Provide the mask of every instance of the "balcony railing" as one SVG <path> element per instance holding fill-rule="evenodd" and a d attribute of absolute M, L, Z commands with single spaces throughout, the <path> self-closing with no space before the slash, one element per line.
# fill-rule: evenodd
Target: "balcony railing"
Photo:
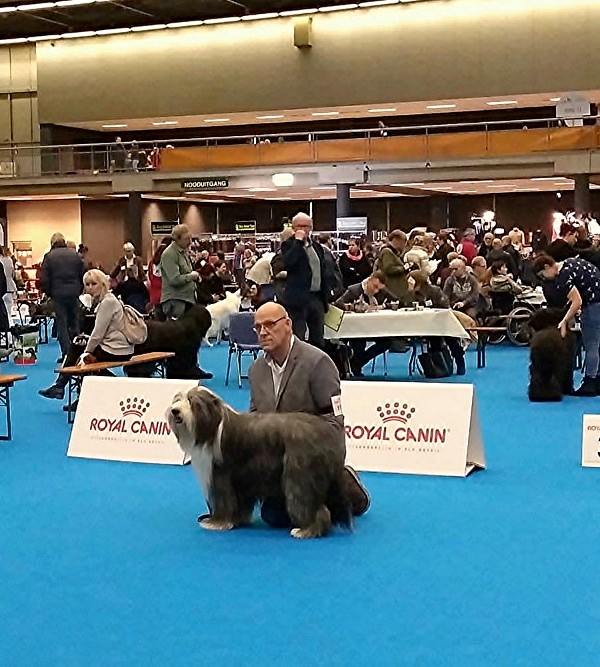
<path fill-rule="evenodd" d="M 0 145 L 0 178 L 26 178 L 61 176 L 77 176 L 90 177 L 108 174 L 141 171 L 182 172 L 247 167 L 369 161 L 373 163 L 421 163 L 460 159 L 501 158 L 570 151 L 600 149 L 600 126 L 596 125 L 597 117 L 585 118 L 585 125 L 570 128 L 557 118 L 475 123 L 380 127 L 363 130 L 340 130 L 193 138 L 156 142 L 140 142 L 134 150 L 129 141 L 121 147 L 114 143 L 55 145 L 46 146 L 37 144 Z"/>

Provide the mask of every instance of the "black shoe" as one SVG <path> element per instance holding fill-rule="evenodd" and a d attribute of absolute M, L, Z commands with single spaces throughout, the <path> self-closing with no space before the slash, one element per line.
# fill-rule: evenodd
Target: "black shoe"
<path fill-rule="evenodd" d="M 370 507 L 371 503 L 370 495 L 360 480 L 357 472 L 351 467 L 346 465 L 345 467 L 347 490 L 351 503 L 353 516 L 359 516 L 367 512 Z"/>
<path fill-rule="evenodd" d="M 464 354 L 462 356 L 455 358 L 456 370 L 456 374 L 461 376 L 466 374 L 466 367 L 465 363 Z"/>
<path fill-rule="evenodd" d="M 195 377 L 200 380 L 208 380 L 213 378 L 213 374 L 204 370 L 198 367 Z"/>
<path fill-rule="evenodd" d="M 50 387 L 38 391 L 38 394 L 46 398 L 62 400 L 64 397 L 64 388 L 56 385 L 51 385 Z"/>
<path fill-rule="evenodd" d="M 590 397 L 598 395 L 597 392 L 597 387 L 596 378 L 586 377 L 585 376 L 583 380 L 582 384 L 573 394 L 574 396 L 581 397 Z"/>

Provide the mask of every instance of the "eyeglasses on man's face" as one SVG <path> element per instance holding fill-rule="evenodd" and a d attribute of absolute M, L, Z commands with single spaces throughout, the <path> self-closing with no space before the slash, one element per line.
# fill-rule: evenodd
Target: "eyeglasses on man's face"
<path fill-rule="evenodd" d="M 260 323 L 255 323 L 254 330 L 259 335 L 263 329 L 267 332 L 273 330 L 276 325 L 282 320 L 286 319 L 285 315 L 275 320 L 268 320 L 264 322 Z"/>

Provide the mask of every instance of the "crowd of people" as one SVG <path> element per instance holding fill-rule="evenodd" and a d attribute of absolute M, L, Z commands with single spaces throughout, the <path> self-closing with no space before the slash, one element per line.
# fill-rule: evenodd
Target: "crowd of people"
<path fill-rule="evenodd" d="M 564 223 L 551 243 L 538 233 L 535 248 L 527 244 L 524 232 L 516 228 L 502 235 L 467 227 L 458 238 L 454 229 L 434 233 L 420 227 L 408 233 L 398 229 L 389 232 L 384 243 L 374 244 L 359 238 L 350 238 L 343 249 L 335 248 L 329 235 L 314 234 L 312 218 L 299 212 L 282 232 L 278 250 L 259 253 L 253 243 L 237 238 L 230 263 L 221 251 L 212 256 L 207 249 L 194 243 L 189 228 L 177 224 L 170 236 L 163 238 L 146 264 L 131 242 L 127 242 L 106 279 L 110 294 L 145 315 L 152 312 L 164 319 L 179 319 L 193 304 L 209 305 L 225 298 L 227 290 L 241 289 L 242 310 L 256 310 L 266 302 L 277 301 L 287 309 L 295 336 L 325 350 L 324 319 L 331 304 L 343 309 L 363 312 L 389 306 L 451 308 L 465 325 L 473 325 L 500 303 L 505 305 L 532 288 L 541 287 L 550 305 L 578 304 L 560 282 L 574 261 L 600 268 L 600 253 L 583 225 Z M 85 272 L 96 267 L 88 260 L 89 248 L 68 243 L 59 232 L 51 237 L 51 248 L 41 264 L 40 289 L 52 302 L 62 362 L 78 332 L 79 297 L 84 289 Z M 376 338 L 351 341 L 350 374 L 360 377 L 366 364 L 392 347 L 403 348 L 401 330 L 396 338 Z M 17 287 L 17 268 L 9 252 L 2 258 L 6 282 L 3 297 L 4 312 L 10 314 Z M 433 357 L 444 347 L 450 351 L 457 373 L 465 373 L 464 352 L 458 340 L 432 338 L 427 341 Z M 595 297 L 581 289 L 586 348 L 597 345 L 591 334 Z M 600 376 L 588 379 L 585 391 L 600 390 Z M 204 378 L 211 376 L 198 366 L 197 377 Z"/>

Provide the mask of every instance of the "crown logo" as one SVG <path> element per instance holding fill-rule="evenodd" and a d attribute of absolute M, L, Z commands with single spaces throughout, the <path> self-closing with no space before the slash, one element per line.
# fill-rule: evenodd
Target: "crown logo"
<path fill-rule="evenodd" d="M 125 400 L 120 401 L 119 405 L 123 416 L 134 415 L 141 418 L 142 416 L 150 406 L 149 402 L 142 398 L 132 397 L 134 398 L 129 397 Z"/>
<path fill-rule="evenodd" d="M 411 419 L 416 410 L 414 407 L 409 407 L 407 403 L 401 404 L 398 401 L 393 403 L 386 403 L 385 405 L 377 407 L 377 412 L 380 418 L 383 423 L 394 422 L 399 422 L 405 424 Z"/>

